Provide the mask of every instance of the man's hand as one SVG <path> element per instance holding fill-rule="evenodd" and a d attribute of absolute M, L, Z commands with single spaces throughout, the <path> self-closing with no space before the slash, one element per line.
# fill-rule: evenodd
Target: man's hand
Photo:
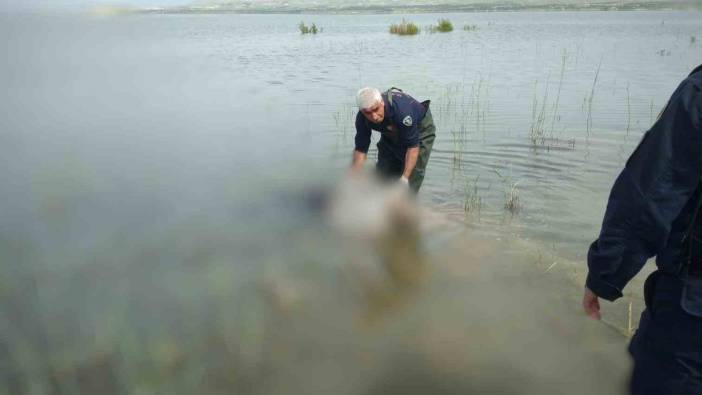
<path fill-rule="evenodd" d="M 351 172 L 353 173 L 357 173 L 361 171 L 366 160 L 367 156 L 367 154 L 356 150 L 354 150 L 352 156 Z"/>
<path fill-rule="evenodd" d="M 583 299 L 582 304 L 584 310 L 588 317 L 594 319 L 601 320 L 600 307 L 598 296 L 593 293 L 589 288 L 585 287 Z"/>
<path fill-rule="evenodd" d="M 407 177 L 403 176 L 402 175 L 399 179 L 398 183 L 405 188 L 409 188 L 409 180 Z"/>

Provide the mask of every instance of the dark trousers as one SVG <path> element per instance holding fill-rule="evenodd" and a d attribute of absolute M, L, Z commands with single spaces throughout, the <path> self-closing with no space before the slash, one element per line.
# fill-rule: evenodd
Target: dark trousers
<path fill-rule="evenodd" d="M 419 125 L 419 154 L 416 165 L 410 176 L 409 181 L 410 188 L 415 194 L 419 191 L 425 175 L 426 169 L 435 138 L 435 132 L 436 130 L 430 110 L 428 108 L 425 116 Z M 378 151 L 378 160 L 376 164 L 376 171 L 383 179 L 395 179 L 400 177 L 404 170 L 404 156 L 405 150 L 399 147 L 388 139 L 382 137 L 377 145 Z"/>
<path fill-rule="evenodd" d="M 702 395 L 702 318 L 688 314 L 681 306 L 682 281 L 675 277 L 656 271 L 646 280 L 645 297 L 647 307 L 642 314 L 639 326 L 628 348 L 634 360 L 634 367 L 630 387 L 632 395 Z"/>

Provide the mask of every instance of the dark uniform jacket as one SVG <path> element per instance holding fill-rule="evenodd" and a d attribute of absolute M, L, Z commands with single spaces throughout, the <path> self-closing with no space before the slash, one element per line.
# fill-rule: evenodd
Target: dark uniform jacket
<path fill-rule="evenodd" d="M 586 284 L 595 294 L 605 299 L 612 300 L 622 296 L 622 290 L 629 280 L 638 273 L 649 258 L 656 255 L 656 263 L 661 272 L 687 279 L 686 262 L 688 234 L 691 228 L 691 222 L 700 202 L 702 169 L 702 65 L 678 86 L 660 117 L 646 134 L 628 161 L 612 187 L 599 238 L 591 244 L 588 255 L 589 272 Z M 697 290 L 691 289 L 682 305 L 688 312 L 702 316 L 702 285 Z"/>
<path fill-rule="evenodd" d="M 403 151 L 409 148 L 419 146 L 419 124 L 423 120 L 427 110 L 426 106 L 400 90 L 392 89 L 381 94 L 385 105 L 385 115 L 383 121 L 379 124 L 375 124 L 367 120 L 361 112 L 357 113 L 355 124 L 356 128 L 355 145 L 355 150 L 366 153 L 369 147 L 371 138 L 371 130 L 380 131 L 384 141 Z"/>

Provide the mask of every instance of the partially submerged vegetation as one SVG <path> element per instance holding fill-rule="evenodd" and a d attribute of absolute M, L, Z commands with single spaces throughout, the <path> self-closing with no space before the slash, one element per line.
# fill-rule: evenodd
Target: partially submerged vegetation
<path fill-rule="evenodd" d="M 505 192 L 505 204 L 504 206 L 506 210 L 510 211 L 513 215 L 518 213 L 521 207 L 519 197 L 519 191 L 517 188 L 517 182 L 511 182 Z"/>
<path fill-rule="evenodd" d="M 480 215 L 480 210 L 482 206 L 482 198 L 479 194 L 478 187 L 478 183 L 480 175 L 477 175 L 475 179 L 467 179 L 464 188 L 464 213 L 476 213 L 479 218 Z"/>
<path fill-rule="evenodd" d="M 321 27 L 319 30 L 314 22 L 313 24 L 312 22 L 311 26 L 307 26 L 304 22 L 300 22 L 298 26 L 298 28 L 301 34 L 316 34 L 321 31 Z"/>
<path fill-rule="evenodd" d="M 477 25 L 471 25 L 467 24 L 463 26 L 463 30 L 466 31 L 473 31 L 477 30 Z"/>
<path fill-rule="evenodd" d="M 453 31 L 453 26 L 449 19 L 439 19 L 437 23 L 437 25 L 433 25 L 428 28 L 428 31 L 432 33 L 440 32 L 444 33 Z"/>
<path fill-rule="evenodd" d="M 512 180 L 512 177 L 506 177 L 504 176 L 496 170 L 493 170 L 502 181 L 505 187 L 504 193 L 505 199 L 504 208 L 509 211 L 513 215 L 517 214 L 521 210 L 521 205 L 519 197 L 519 191 L 517 187 L 518 183 Z"/>
<path fill-rule="evenodd" d="M 531 144 L 535 147 L 545 147 L 547 150 L 558 145 L 564 141 L 560 140 L 556 134 L 556 126 L 560 120 L 561 116 L 559 112 L 560 99 L 568 55 L 564 50 L 561 59 L 561 66 L 557 89 L 553 103 L 549 103 L 549 84 L 547 79 L 543 95 L 540 103 L 538 96 L 538 88 L 539 84 L 538 79 L 535 83 L 532 105 L 532 119 L 529 131 L 529 137 Z M 567 145 L 574 146 L 574 140 L 571 140 Z M 588 103 L 587 97 L 582 106 Z"/>
<path fill-rule="evenodd" d="M 587 108 L 587 114 L 586 133 L 589 138 L 592 130 L 592 106 L 597 83 L 602 63 L 602 59 L 600 59 L 595 75 L 590 95 L 586 98 Z"/>
<path fill-rule="evenodd" d="M 394 24 L 390 25 L 389 31 L 391 34 L 404 35 L 415 35 L 419 33 L 421 29 L 417 25 L 412 22 L 406 21 L 404 18 L 400 24 Z"/>

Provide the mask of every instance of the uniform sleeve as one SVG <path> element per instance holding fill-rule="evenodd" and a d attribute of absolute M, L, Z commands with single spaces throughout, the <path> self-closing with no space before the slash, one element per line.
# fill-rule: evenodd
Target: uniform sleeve
<path fill-rule="evenodd" d="M 371 136 L 371 128 L 367 123 L 363 114 L 359 111 L 357 114 L 355 124 L 356 129 L 355 142 L 355 150 L 360 152 L 367 153 L 370 144 Z"/>
<path fill-rule="evenodd" d="M 674 94 L 662 116 L 646 134 L 612 187 L 599 238 L 591 244 L 588 254 L 589 273 L 585 284 L 597 295 L 610 301 L 622 296 L 622 289 L 641 269 L 648 259 L 659 252 L 668 240 L 672 224 L 694 193 L 702 176 L 702 132 L 700 121 L 702 98 L 696 85 L 683 83 Z"/>
<path fill-rule="evenodd" d="M 415 147 L 419 145 L 419 134 L 418 125 L 421 114 L 414 110 L 411 105 L 398 105 L 395 114 L 394 123 L 399 127 L 401 138 L 401 142 L 405 147 L 410 148 Z"/>

